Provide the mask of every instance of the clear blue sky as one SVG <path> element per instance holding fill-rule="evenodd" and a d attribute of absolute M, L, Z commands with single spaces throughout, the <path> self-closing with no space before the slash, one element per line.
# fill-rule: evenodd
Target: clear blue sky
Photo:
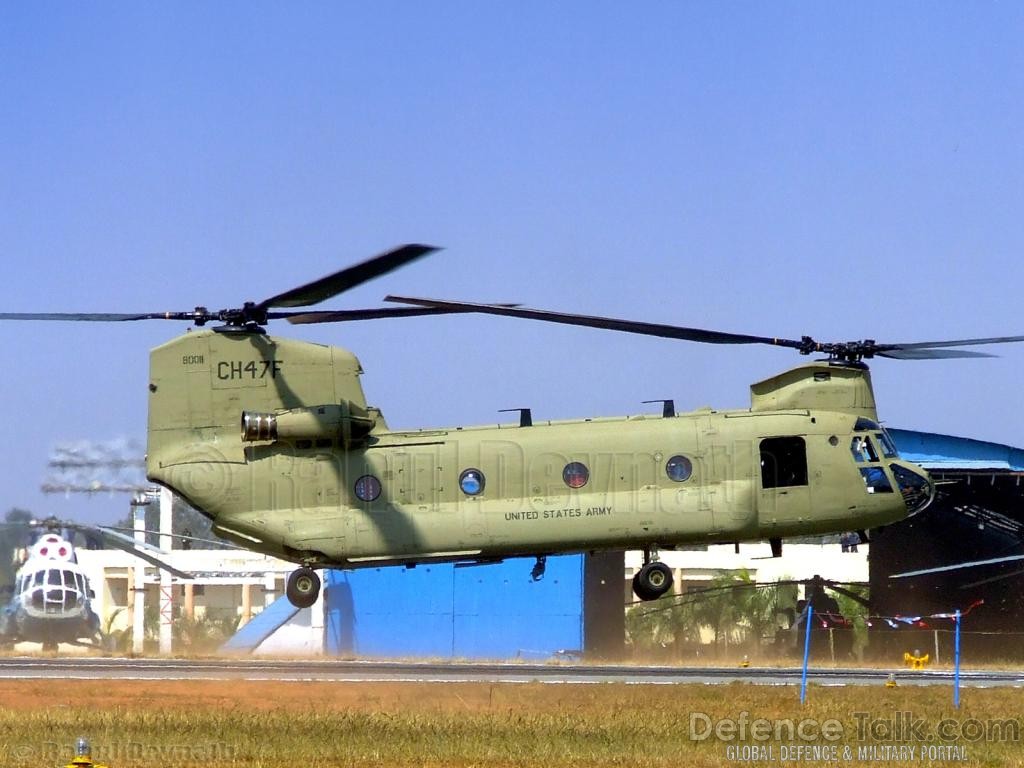
<path fill-rule="evenodd" d="M 0 9 L 0 311 L 163 311 L 256 301 L 405 241 L 428 242 L 446 251 L 334 300 L 329 307 L 374 307 L 387 292 L 499 301 L 768 335 L 906 341 L 1024 333 L 1019 297 L 1024 280 L 1024 6 L 1014 3 L 301 3 L 4 3 Z M 640 400 L 673 396 L 681 408 L 746 406 L 748 384 L 802 360 L 783 350 L 711 347 L 500 318 L 450 317 L 275 330 L 346 347 L 361 356 L 368 396 L 397 427 L 488 423 L 505 407 L 532 405 L 536 419 L 640 412 Z M 42 514 L 109 520 L 124 515 L 127 499 L 45 497 L 38 490 L 52 446 L 70 440 L 144 439 L 148 349 L 185 329 L 157 322 L 128 325 L 0 324 L 3 360 L 0 512 L 17 505 Z M 1023 344 L 990 361 L 878 362 L 873 366 L 881 415 L 890 424 L 1024 445 Z"/>

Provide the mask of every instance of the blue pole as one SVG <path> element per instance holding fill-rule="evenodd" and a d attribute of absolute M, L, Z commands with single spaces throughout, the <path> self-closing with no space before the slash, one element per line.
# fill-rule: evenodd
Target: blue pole
<path fill-rule="evenodd" d="M 805 704 L 810 645 L 813 610 L 811 603 L 809 601 L 807 607 L 805 635 L 805 644 L 803 662 L 801 689 L 800 701 Z"/>
<path fill-rule="evenodd" d="M 959 608 L 955 613 L 955 636 L 954 657 L 955 661 L 954 684 L 954 704 L 955 708 L 959 709 L 960 703 L 960 658 L 961 654 L 960 637 L 961 614 Z"/>

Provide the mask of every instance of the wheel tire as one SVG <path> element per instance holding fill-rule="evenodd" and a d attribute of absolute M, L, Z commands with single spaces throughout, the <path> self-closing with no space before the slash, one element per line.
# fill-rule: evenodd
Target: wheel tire
<path fill-rule="evenodd" d="M 310 568 L 302 567 L 291 573 L 288 578 L 286 588 L 286 594 L 292 605 L 300 609 L 312 606 L 319 596 L 321 585 L 320 579 L 316 572 Z"/>
<path fill-rule="evenodd" d="M 644 565 L 633 579 L 633 591 L 640 600 L 647 601 L 658 599 L 671 589 L 673 582 L 672 570 L 665 563 L 654 562 Z"/>

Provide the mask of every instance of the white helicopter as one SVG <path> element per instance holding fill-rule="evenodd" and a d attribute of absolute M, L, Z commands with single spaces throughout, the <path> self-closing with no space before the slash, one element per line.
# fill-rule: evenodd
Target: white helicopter
<path fill-rule="evenodd" d="M 23 561 L 15 576 L 12 597 L 0 610 L 0 645 L 10 646 L 19 642 L 41 643 L 43 651 L 56 651 L 60 642 L 91 647 L 101 647 L 102 639 L 99 617 L 92 608 L 91 600 L 95 595 L 78 561 L 71 533 L 77 531 L 100 537 L 107 544 L 127 551 L 182 578 L 192 578 L 189 574 L 174 568 L 140 548 L 164 554 L 161 550 L 106 527 L 63 522 L 52 518 L 43 521 L 30 521 L 27 526 L 45 531 L 30 547 L 22 551 Z"/>

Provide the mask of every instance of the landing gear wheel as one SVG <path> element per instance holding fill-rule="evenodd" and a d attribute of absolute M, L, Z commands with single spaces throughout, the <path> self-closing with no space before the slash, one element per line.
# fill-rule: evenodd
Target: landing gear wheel
<path fill-rule="evenodd" d="M 307 567 L 302 567 L 291 573 L 287 579 L 286 594 L 290 602 L 297 608 L 306 608 L 312 606 L 316 601 L 320 593 L 321 583 L 320 579 L 315 571 Z"/>
<path fill-rule="evenodd" d="M 668 566 L 660 562 L 652 562 L 644 565 L 633 577 L 633 591 L 640 600 L 646 601 L 658 599 L 672 588 L 673 578 L 671 570 Z"/>

